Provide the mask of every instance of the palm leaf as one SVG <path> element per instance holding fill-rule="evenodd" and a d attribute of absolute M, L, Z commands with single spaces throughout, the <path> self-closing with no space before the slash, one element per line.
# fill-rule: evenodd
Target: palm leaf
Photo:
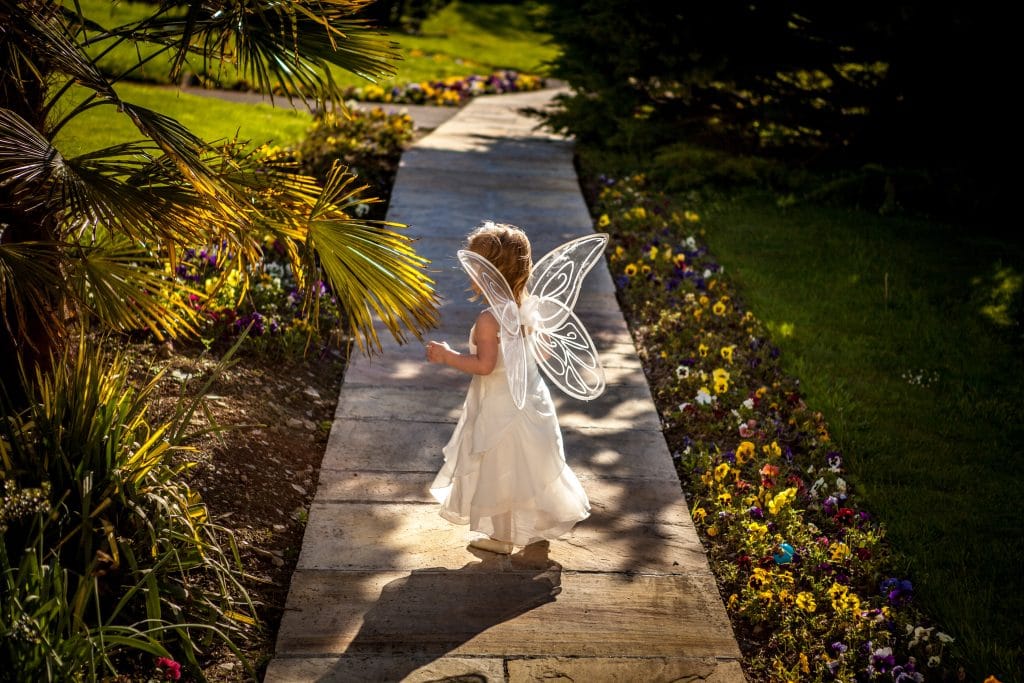
<path fill-rule="evenodd" d="M 400 58 L 396 44 L 353 15 L 368 3 L 363 0 L 295 0 L 291 2 L 254 2 L 224 0 L 207 5 L 193 2 L 162 3 L 162 12 L 129 29 L 135 37 L 175 47 L 171 78 L 177 77 L 191 54 L 202 58 L 202 70 L 208 72 L 220 63 L 231 63 L 262 92 L 271 92 L 278 86 L 288 95 L 338 100 L 341 94 L 326 65 L 332 64 L 373 81 L 395 74 L 392 63 Z M 184 16 L 175 16 L 168 9 L 186 9 Z"/>
<path fill-rule="evenodd" d="M 106 326 L 120 330 L 150 329 L 157 338 L 163 339 L 165 332 L 172 336 L 194 333 L 197 316 L 188 299 L 188 294 L 201 294 L 178 283 L 167 273 L 163 262 L 145 249 L 122 239 L 109 239 L 79 250 L 76 258 L 69 258 L 65 264 L 70 289 L 78 305 L 96 315 Z"/>
<path fill-rule="evenodd" d="M 27 329 L 27 316 L 41 323 L 48 334 L 54 334 L 61 323 L 54 307 L 65 287 L 60 274 L 62 266 L 62 244 L 49 242 L 20 242 L 16 243 L 0 243 L 0 314 L 10 335 L 15 333 L 9 328 L 13 320 L 21 330 Z"/>
<path fill-rule="evenodd" d="M 210 202 L 183 183 L 180 175 L 145 179 L 146 173 L 154 168 L 156 145 L 147 141 L 125 143 L 97 150 L 70 159 L 66 158 L 36 129 L 14 112 L 0 108 L 0 173 L 22 211 L 47 205 L 62 218 L 63 225 L 72 230 L 106 228 L 138 240 L 165 242 L 200 242 L 209 237 L 209 225 L 218 223 L 211 215 Z"/>
<path fill-rule="evenodd" d="M 420 339 L 424 330 L 437 324 L 436 295 L 433 290 L 433 282 L 424 270 L 429 261 L 414 252 L 411 239 L 392 230 L 401 226 L 395 223 L 353 220 L 348 212 L 363 201 L 361 187 L 353 187 L 354 177 L 343 167 L 336 164 L 329 175 L 322 194 L 310 215 L 308 243 L 315 252 L 336 296 L 348 315 L 358 346 L 365 352 L 381 346 L 373 321 L 374 313 L 398 341 L 405 342 L 405 329 Z"/>

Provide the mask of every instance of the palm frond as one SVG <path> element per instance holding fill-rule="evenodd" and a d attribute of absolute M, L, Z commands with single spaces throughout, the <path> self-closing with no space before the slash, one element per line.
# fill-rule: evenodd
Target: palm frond
<path fill-rule="evenodd" d="M 71 252 L 65 264 L 70 291 L 80 307 L 93 313 L 109 328 L 127 330 L 149 328 L 157 338 L 162 339 L 165 332 L 171 336 L 195 333 L 197 317 L 188 297 L 199 293 L 176 282 L 164 266 L 164 262 L 144 248 L 123 239 L 104 239 L 94 244 Z"/>
<path fill-rule="evenodd" d="M 310 215 L 308 244 L 314 249 L 335 293 L 348 316 L 358 345 L 365 353 L 381 345 L 373 323 L 373 314 L 377 316 L 397 340 L 405 342 L 407 330 L 417 338 L 437 322 L 437 300 L 432 281 L 425 271 L 428 260 L 416 254 L 410 238 L 395 231 L 401 224 L 378 221 L 352 220 L 350 211 L 361 202 L 364 188 L 354 186 L 355 177 L 336 164 L 329 175 L 322 195 Z"/>
<path fill-rule="evenodd" d="M 208 72 L 220 63 L 232 63 L 259 91 L 272 93 L 278 87 L 290 98 L 294 95 L 337 100 L 341 94 L 326 65 L 332 64 L 372 81 L 395 75 L 393 63 L 400 58 L 397 44 L 353 15 L 368 3 L 361 0 L 295 0 L 291 2 L 247 2 L 240 0 L 225 0 L 212 7 L 190 2 L 164 3 L 164 11 L 170 5 L 188 9 L 183 17 L 165 11 L 132 28 L 133 34 L 150 41 L 175 46 L 172 78 L 176 77 L 190 55 L 202 59 L 202 69 Z"/>
<path fill-rule="evenodd" d="M 154 143 L 148 141 L 130 142 L 92 151 L 73 158 L 65 158 L 47 139 L 16 113 L 0 108 L 0 178 L 23 211 L 48 204 L 61 214 L 63 224 L 72 231 L 103 227 L 136 239 L 163 243 L 179 241 L 197 243 L 204 241 L 209 233 L 210 214 L 208 199 L 199 195 L 178 176 L 161 178 L 159 182 L 144 177 L 157 161 L 153 155 L 158 152 Z"/>
<path fill-rule="evenodd" d="M 28 318 L 38 322 L 51 334 L 56 333 L 61 323 L 55 302 L 59 301 L 65 289 L 61 274 L 63 244 L 50 242 L 21 242 L 17 243 L 0 243 L 0 313 L 9 334 L 15 334 L 10 326 L 13 321 L 22 331 L 27 328 Z"/>

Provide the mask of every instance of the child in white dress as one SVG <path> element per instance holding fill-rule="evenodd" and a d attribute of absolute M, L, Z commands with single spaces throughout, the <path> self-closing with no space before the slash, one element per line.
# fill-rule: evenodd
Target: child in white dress
<path fill-rule="evenodd" d="M 590 516 L 590 503 L 578 480 L 565 461 L 561 431 L 548 387 L 539 373 L 536 359 L 528 358 L 526 366 L 526 397 L 522 409 L 516 406 L 504 366 L 499 323 L 490 307 L 479 314 L 470 332 L 469 353 L 461 354 L 444 343 L 430 342 L 427 347 L 427 359 L 473 375 L 461 415 L 450 440 L 443 450 L 445 461 L 430 489 L 441 505 L 440 515 L 456 524 L 468 524 L 471 530 L 484 535 L 469 542 L 474 547 L 502 554 L 512 553 L 514 547 L 563 536 L 578 522 Z M 524 232 L 515 226 L 486 223 L 468 236 L 466 248 L 491 262 L 506 280 L 517 305 L 522 303 L 532 267 L 530 242 Z"/>

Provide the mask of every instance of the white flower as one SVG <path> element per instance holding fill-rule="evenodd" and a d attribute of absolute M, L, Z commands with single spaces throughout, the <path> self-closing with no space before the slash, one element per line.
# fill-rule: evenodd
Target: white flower
<path fill-rule="evenodd" d="M 754 409 L 754 402 L 752 398 L 749 398 L 744 401 L 743 400 L 742 406 L 750 410 Z"/>
<path fill-rule="evenodd" d="M 687 379 L 690 375 L 690 367 L 685 365 L 681 365 L 677 367 L 676 372 L 677 378 L 682 379 Z"/>
<path fill-rule="evenodd" d="M 819 489 L 823 491 L 827 491 L 827 485 L 825 482 L 824 478 L 818 478 L 813 484 L 809 491 L 809 496 L 813 498 L 817 497 Z"/>
<path fill-rule="evenodd" d="M 696 249 L 697 244 L 695 239 L 693 236 L 689 236 L 685 241 L 686 246 L 691 249 Z"/>
<path fill-rule="evenodd" d="M 679 405 L 679 411 L 681 412 L 685 412 L 685 411 L 691 404 L 688 402 L 684 402 Z"/>
<path fill-rule="evenodd" d="M 912 629 L 913 637 L 909 643 L 909 647 L 912 648 L 919 644 L 922 641 L 926 642 L 930 639 L 932 628 L 925 628 L 921 626 L 914 628 L 908 625 L 908 635 Z"/>
<path fill-rule="evenodd" d="M 937 668 L 941 663 L 941 656 L 935 655 L 928 658 L 928 666 L 932 668 Z"/>
<path fill-rule="evenodd" d="M 837 477 L 835 485 L 838 492 L 843 493 L 847 493 L 847 485 L 844 479 Z"/>
<path fill-rule="evenodd" d="M 936 632 L 935 636 L 941 643 L 947 644 L 953 642 L 954 638 L 942 632 Z"/>
<path fill-rule="evenodd" d="M 703 278 L 707 279 L 712 277 L 713 273 L 710 269 L 705 269 L 703 273 Z"/>
<path fill-rule="evenodd" d="M 705 388 L 701 388 L 698 392 L 695 399 L 698 404 L 703 405 L 710 405 L 714 399 L 709 392 Z"/>

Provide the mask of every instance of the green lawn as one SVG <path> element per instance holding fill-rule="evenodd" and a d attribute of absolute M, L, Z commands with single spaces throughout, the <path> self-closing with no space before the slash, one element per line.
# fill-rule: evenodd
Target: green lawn
<path fill-rule="evenodd" d="M 241 104 L 181 93 L 172 88 L 123 83 L 116 87 L 118 92 L 126 101 L 144 106 L 176 119 L 200 138 L 211 141 L 238 136 L 256 143 L 271 142 L 284 145 L 299 141 L 313 120 L 309 113 L 261 104 Z M 112 106 L 101 106 L 93 109 L 78 117 L 58 134 L 56 145 L 63 153 L 70 156 L 91 150 L 142 137 L 126 115 L 118 114 Z M 83 96 L 84 90 L 69 95 L 68 100 Z"/>
<path fill-rule="evenodd" d="M 477 3 L 464 1 L 451 3 L 424 22 L 418 35 L 393 34 L 390 38 L 399 43 L 403 60 L 396 63 L 397 75 L 384 83 L 405 83 L 490 72 L 501 67 L 533 73 L 543 73 L 545 62 L 555 56 L 557 48 L 550 44 L 548 36 L 535 30 L 533 16 L 538 6 L 532 3 L 518 4 Z M 101 0 L 79 0 L 84 13 L 105 26 L 115 26 L 146 16 L 147 5 Z M 134 45 L 123 44 L 110 52 L 102 61 L 103 70 L 112 74 L 120 74 L 137 62 L 138 54 Z M 169 61 L 161 55 L 131 75 L 134 80 L 168 84 Z M 240 78 L 231 66 L 210 68 L 224 87 L 234 87 Z M 364 85 L 365 79 L 335 68 L 334 77 L 343 85 Z M 153 54 L 155 46 L 140 45 L 139 50 L 144 57 Z"/>
<path fill-rule="evenodd" d="M 1014 504 L 1022 481 L 1021 445 L 1024 441 L 1024 362 L 1020 327 L 1007 328 L 998 322 L 998 291 L 1019 290 L 1024 258 L 1022 246 L 987 237 L 975 226 L 958 226 L 810 206 L 780 210 L 766 197 L 721 202 L 705 209 L 709 246 L 737 283 L 751 310 L 769 324 L 789 372 L 800 378 L 810 406 L 825 413 L 864 504 L 887 524 L 892 545 L 904 555 L 918 592 L 918 600 L 954 637 L 978 679 L 992 672 L 1004 681 L 1024 680 L 1024 558 L 1020 518 Z"/>

